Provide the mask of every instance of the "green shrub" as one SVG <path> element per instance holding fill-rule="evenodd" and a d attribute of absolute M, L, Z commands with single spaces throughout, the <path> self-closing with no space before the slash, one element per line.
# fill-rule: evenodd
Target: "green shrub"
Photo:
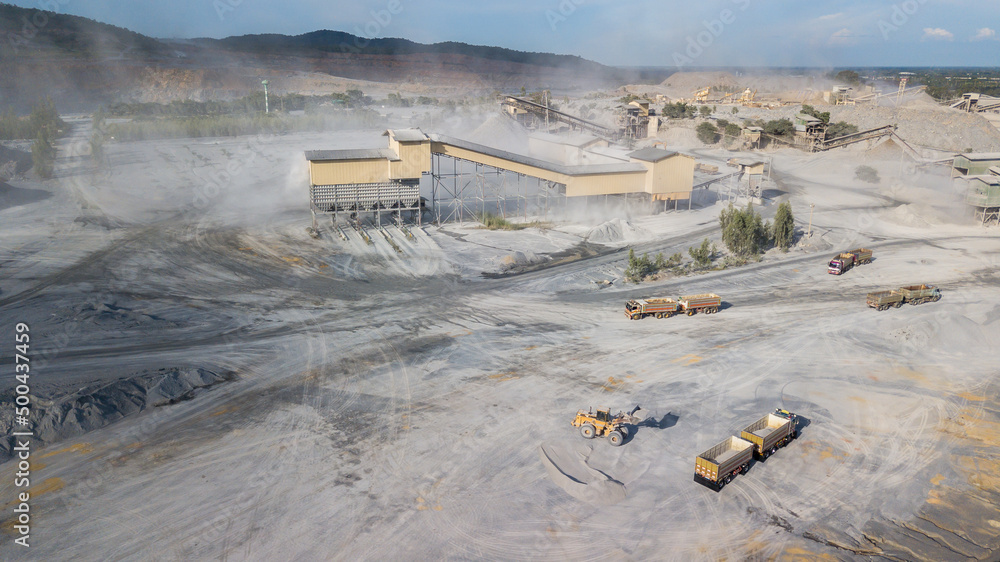
<path fill-rule="evenodd" d="M 526 226 L 510 222 L 501 216 L 490 213 L 484 213 L 476 217 L 483 225 L 486 228 L 490 230 L 505 230 L 509 231 L 518 230 L 522 230 Z"/>
<path fill-rule="evenodd" d="M 689 247 L 688 253 L 694 261 L 695 266 L 699 268 L 705 268 L 711 265 L 714 258 L 717 253 L 717 248 L 714 244 L 710 244 L 709 240 L 705 238 L 699 247 Z"/>
<path fill-rule="evenodd" d="M 795 131 L 795 126 L 793 122 L 786 118 L 766 122 L 763 126 L 765 134 L 776 136 L 793 136 Z"/>
<path fill-rule="evenodd" d="M 697 126 L 696 131 L 698 139 L 705 144 L 715 144 L 718 140 L 718 130 L 716 126 L 709 122 L 703 122 Z"/>

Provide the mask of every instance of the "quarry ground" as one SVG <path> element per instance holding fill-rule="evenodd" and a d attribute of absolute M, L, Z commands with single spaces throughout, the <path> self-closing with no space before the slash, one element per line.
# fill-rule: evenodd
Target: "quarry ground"
<path fill-rule="evenodd" d="M 512 232 L 489 232 L 469 224 L 413 229 L 413 240 L 391 227 L 402 256 L 377 236 L 370 247 L 349 230 L 346 243 L 323 222 L 321 239 L 310 238 L 303 151 L 342 143 L 380 146 L 379 131 L 329 135 L 143 142 L 109 146 L 103 172 L 72 152 L 88 132 L 84 122 L 63 144 L 55 181 L 10 183 L 0 201 L 0 333 L 11 340 L 14 322 L 29 322 L 38 363 L 31 381 L 50 444 L 32 453 L 32 548 L 0 542 L 2 559 L 169 559 L 448 559 L 785 560 L 850 559 L 995 560 L 1000 554 L 1000 322 L 1000 235 L 968 218 L 945 173 L 899 171 L 898 162 L 881 163 L 881 185 L 853 180 L 858 153 L 774 153 L 774 188 L 762 210 L 769 217 L 779 200 L 791 200 L 801 233 L 795 249 L 744 267 L 632 285 L 621 282 L 626 246 L 650 253 L 683 251 L 707 237 L 717 240 L 720 204 L 605 224 L 608 217 Z M 694 457 L 778 406 L 801 415 L 800 438 L 717 493 L 693 482 Z M 725 302 L 720 314 L 631 322 L 622 313 L 627 298 L 718 292 Z M 569 424 L 577 409 L 602 406 L 625 411 L 641 403 L 644 420 L 622 448 L 584 439 Z M 865 293 L 915 283 L 936 283 L 944 295 L 940 302 L 880 312 L 865 307 Z M 604 244 L 585 258 L 494 277 L 522 254 L 529 262 L 576 249 L 596 231 Z M 826 274 L 826 263 L 835 252 L 859 246 L 874 248 L 876 261 L 839 277 Z M 0 465 L 3 534 L 12 538 L 13 461 Z M 8 431 L 12 364 L 5 354 L 0 384 Z M 699 160 L 723 162 L 731 153 L 703 148 Z"/>

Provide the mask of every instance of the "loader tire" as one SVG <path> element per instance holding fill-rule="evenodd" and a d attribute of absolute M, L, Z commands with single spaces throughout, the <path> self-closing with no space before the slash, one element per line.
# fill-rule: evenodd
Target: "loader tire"
<path fill-rule="evenodd" d="M 616 430 L 609 433 L 608 438 L 609 443 L 613 446 L 620 446 L 624 441 L 624 436 L 620 431 Z"/>
<path fill-rule="evenodd" d="M 588 423 L 581 426 L 580 431 L 582 436 L 587 439 L 593 439 L 596 434 L 596 429 L 594 425 Z"/>

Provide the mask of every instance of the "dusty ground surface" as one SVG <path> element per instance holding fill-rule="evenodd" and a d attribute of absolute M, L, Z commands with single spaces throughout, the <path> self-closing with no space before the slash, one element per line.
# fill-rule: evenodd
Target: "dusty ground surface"
<path fill-rule="evenodd" d="M 42 192 L 1 209 L 0 324 L 8 334 L 15 321 L 30 322 L 39 361 L 31 382 L 54 433 L 32 457 L 32 549 L 0 542 L 3 559 L 106 558 L 261 559 L 778 559 L 995 560 L 1000 553 L 1000 389 L 996 364 L 1000 342 L 1000 236 L 969 222 L 944 176 L 890 176 L 897 163 L 883 165 L 883 185 L 854 182 L 855 155 L 777 153 L 770 205 L 787 197 L 804 232 L 813 204 L 812 233 L 787 254 L 771 252 L 758 264 L 636 286 L 621 284 L 627 243 L 640 252 L 682 252 L 705 237 L 718 240 L 717 205 L 602 225 L 600 220 L 512 232 L 487 232 L 465 225 L 412 229 L 413 239 L 392 228 L 401 256 L 378 236 L 370 247 L 350 232 L 346 243 L 326 227 L 320 240 L 309 238 L 301 150 L 379 142 L 378 131 L 327 136 L 134 143 L 109 147 L 110 171 L 98 171 L 70 153 L 84 126 L 66 142 L 52 183 L 14 182 L 12 187 Z M 800 438 L 717 493 L 692 482 L 694 457 L 777 406 L 801 415 Z M 622 315 L 627 298 L 710 292 L 725 298 L 720 314 L 634 322 Z M 577 409 L 604 405 L 623 411 L 639 403 L 646 416 L 623 447 L 583 439 L 569 423 Z M 937 283 L 945 296 L 938 302 L 876 313 L 863 304 L 866 292 L 912 283 Z M 520 254 L 542 260 L 578 247 L 596 232 L 602 250 L 516 275 L 494 276 Z M 825 273 L 832 253 L 861 245 L 875 249 L 876 262 L 836 278 Z M 10 538 L 14 464 L 0 464 L 3 533 Z M 718 162 L 728 153 L 704 149 L 698 158 Z M 14 378 L 5 374 L 0 390 L 9 393 Z"/>

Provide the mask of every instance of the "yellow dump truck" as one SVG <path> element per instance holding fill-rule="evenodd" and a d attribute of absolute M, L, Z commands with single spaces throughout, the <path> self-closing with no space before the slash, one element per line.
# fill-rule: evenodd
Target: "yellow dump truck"
<path fill-rule="evenodd" d="M 719 491 L 737 475 L 747 471 L 754 452 L 754 444 L 738 437 L 729 437 L 728 439 L 706 451 L 697 457 L 694 477 L 695 481 L 714 490 Z"/>
<path fill-rule="evenodd" d="M 650 316 L 654 316 L 657 318 L 668 318 L 677 312 L 680 306 L 678 302 L 671 298 L 649 298 L 645 299 L 629 300 L 626 304 L 626 316 L 633 320 L 638 320 Z"/>
<path fill-rule="evenodd" d="M 879 311 L 883 311 L 892 307 L 899 308 L 905 303 L 917 305 L 929 302 L 935 302 L 941 299 L 940 290 L 932 285 L 921 284 L 902 287 L 898 289 L 868 293 L 866 301 L 867 305 Z"/>
<path fill-rule="evenodd" d="M 693 315 L 700 311 L 710 314 L 718 312 L 721 305 L 721 297 L 713 293 L 694 295 L 679 297 L 678 301 L 682 310 L 689 316 Z"/>
<path fill-rule="evenodd" d="M 778 448 L 783 447 L 798 436 L 796 415 L 784 410 L 779 409 L 772 413 L 768 414 L 742 430 L 739 437 L 754 444 L 754 455 L 763 461 L 776 452 Z"/>

